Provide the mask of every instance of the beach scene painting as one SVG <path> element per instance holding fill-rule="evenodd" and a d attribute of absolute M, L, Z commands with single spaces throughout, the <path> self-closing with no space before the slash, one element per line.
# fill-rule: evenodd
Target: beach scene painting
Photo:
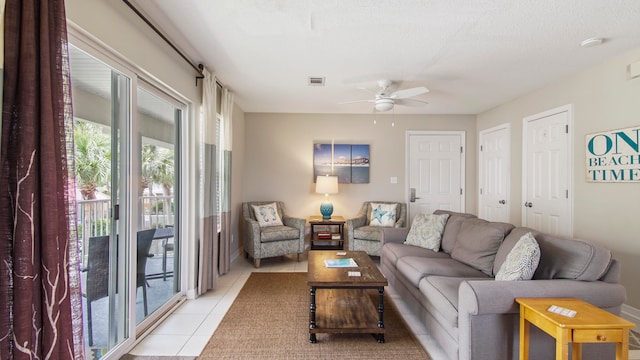
<path fill-rule="evenodd" d="M 317 176 L 326 175 L 337 175 L 339 183 L 352 183 L 356 184 L 361 183 L 369 183 L 369 145 L 359 144 L 314 144 L 314 182 Z"/>

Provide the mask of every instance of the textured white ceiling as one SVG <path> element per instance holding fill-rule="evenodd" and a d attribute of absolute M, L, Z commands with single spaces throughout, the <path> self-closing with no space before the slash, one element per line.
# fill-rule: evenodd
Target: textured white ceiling
<path fill-rule="evenodd" d="M 523 95 L 546 84 L 556 81 L 628 50 L 640 47 L 640 0 L 303 0 L 157 0 L 133 2 L 196 63 L 202 63 L 236 94 L 236 103 L 246 112 L 327 113 L 368 113 L 372 111 L 371 103 L 337 104 L 346 101 L 373 99 L 373 94 L 360 88 L 376 91 L 378 79 L 394 80 L 398 88 L 425 86 L 431 91 L 417 98 L 430 103 L 423 107 L 396 106 L 394 112 L 401 114 L 476 114 Z M 607 38 L 603 45 L 590 48 L 580 48 L 580 41 L 596 36 Z M 326 86 L 310 87 L 306 83 L 309 76 L 326 77 Z"/>

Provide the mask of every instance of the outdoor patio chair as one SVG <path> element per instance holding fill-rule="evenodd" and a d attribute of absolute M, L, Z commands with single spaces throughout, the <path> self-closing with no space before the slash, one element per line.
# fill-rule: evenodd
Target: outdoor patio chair
<path fill-rule="evenodd" d="M 109 266 L 109 240 L 110 236 L 89 237 L 88 241 L 88 259 L 86 268 L 81 270 L 86 273 L 86 283 L 84 287 L 83 295 L 86 299 L 88 335 L 89 346 L 93 346 L 92 311 L 92 302 L 108 296 Z"/>
<path fill-rule="evenodd" d="M 143 300 L 144 312 L 145 318 L 148 314 L 147 291 L 146 268 L 147 260 L 149 257 L 149 253 L 152 242 L 153 241 L 156 229 L 151 229 L 143 230 L 137 232 L 137 261 L 136 284 L 136 289 L 142 286 L 143 294 Z"/>
<path fill-rule="evenodd" d="M 110 236 L 89 237 L 88 241 L 88 256 L 87 267 L 81 270 L 86 273 L 86 283 L 83 294 L 87 302 L 87 320 L 89 346 L 93 346 L 92 302 L 108 296 L 109 274 L 109 240 Z M 155 230 L 154 228 L 137 232 L 137 257 L 136 288 L 143 287 L 143 292 L 144 314 L 148 316 L 146 272 L 146 265 Z"/>

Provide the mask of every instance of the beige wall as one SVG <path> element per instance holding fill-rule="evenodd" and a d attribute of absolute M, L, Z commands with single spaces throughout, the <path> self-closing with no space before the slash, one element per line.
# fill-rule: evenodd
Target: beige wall
<path fill-rule="evenodd" d="M 158 81 L 167 85 L 193 101 L 199 101 L 200 87 L 195 86 L 196 71 L 176 53 L 152 30 L 122 1 L 82 0 L 65 0 L 66 14 L 71 28 L 75 24 L 118 54 L 147 73 L 143 77 Z"/>
<path fill-rule="evenodd" d="M 377 124 L 373 125 L 373 115 L 303 114 L 281 114 L 245 113 L 245 137 L 244 188 L 243 201 L 272 200 L 282 200 L 290 214 L 305 218 L 312 215 L 318 215 L 322 196 L 314 192 L 313 171 L 313 143 L 370 144 L 370 184 L 339 184 L 339 194 L 331 196 L 334 207 L 334 214 L 349 217 L 355 216 L 364 201 L 373 200 L 405 201 L 405 139 L 407 130 L 461 130 L 466 132 L 466 210 L 475 212 L 476 202 L 475 181 L 476 135 L 476 117 L 472 115 L 403 115 L 376 115 Z M 390 177 L 398 177 L 398 184 L 390 184 Z M 396 126 L 391 126 L 392 118 Z"/>
<path fill-rule="evenodd" d="M 626 287 L 628 295 L 627 304 L 640 309 L 640 288 L 635 277 L 640 271 L 640 222 L 638 218 L 638 206 L 640 202 L 640 183 L 586 183 L 585 154 L 585 134 L 640 125 L 640 78 L 627 79 L 627 64 L 640 60 L 640 48 L 600 64 L 569 78 L 545 87 L 525 96 L 478 115 L 478 131 L 508 122 L 512 125 L 511 190 L 512 204 L 522 204 L 522 180 L 521 176 L 522 156 L 520 144 L 522 139 L 522 118 L 567 104 L 574 105 L 574 206 L 574 236 L 599 243 L 611 249 L 616 257 L 622 261 L 622 282 Z M 521 206 L 513 206 L 511 210 L 511 221 L 518 224 L 521 220 Z"/>

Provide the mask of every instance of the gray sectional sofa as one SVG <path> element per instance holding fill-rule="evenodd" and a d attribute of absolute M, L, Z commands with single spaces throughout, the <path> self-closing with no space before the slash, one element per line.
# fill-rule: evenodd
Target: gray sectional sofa
<path fill-rule="evenodd" d="M 618 315 L 626 297 L 625 288 L 619 283 L 620 265 L 612 256 L 609 250 L 582 240 L 561 238 L 509 224 L 484 221 L 472 215 L 438 210 L 433 214 L 449 214 L 442 236 L 439 251 L 404 244 L 409 228 L 384 229 L 381 253 L 381 268 L 389 283 L 413 312 L 409 314 L 422 322 L 450 359 L 497 360 L 517 359 L 519 348 L 519 307 L 514 299 L 518 297 L 576 297 Z M 540 260 L 532 279 L 520 281 L 499 281 L 493 278 L 518 240 L 528 232 L 532 233 L 540 248 Z M 555 341 L 533 325 L 531 329 L 530 360 L 554 359 Z M 615 350 L 612 344 L 583 344 L 583 359 L 615 359 Z"/>

